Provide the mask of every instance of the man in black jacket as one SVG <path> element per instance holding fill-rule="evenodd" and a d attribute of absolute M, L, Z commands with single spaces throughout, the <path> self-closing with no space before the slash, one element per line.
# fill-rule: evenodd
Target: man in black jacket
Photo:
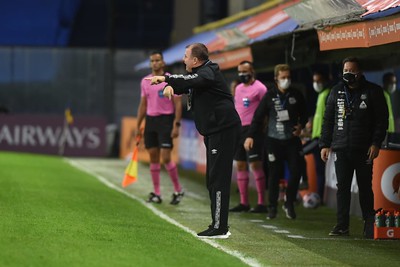
<path fill-rule="evenodd" d="M 337 224 L 329 234 L 331 236 L 340 236 L 349 235 L 349 218 L 351 195 L 351 185 L 354 171 L 355 169 L 357 182 L 359 189 L 359 199 L 364 221 L 364 235 L 368 238 L 372 238 L 373 232 L 374 204 L 374 197 L 372 189 L 372 178 L 373 160 L 378 156 L 381 145 L 385 137 L 388 124 L 388 110 L 381 87 L 366 80 L 361 71 L 359 60 L 355 58 L 346 58 L 343 62 L 343 82 L 341 82 L 332 89 L 327 101 L 320 141 L 321 153 L 321 158 L 326 162 L 331 151 L 335 152 L 335 167 L 337 179 Z"/>
<path fill-rule="evenodd" d="M 307 121 L 305 100 L 303 95 L 291 86 L 291 80 L 290 67 L 286 64 L 278 64 L 274 69 L 276 86 L 273 86 L 264 96 L 254 114 L 248 134 L 249 137 L 245 140 L 245 149 L 248 150 L 252 148 L 254 143 L 254 137 L 263 129 L 265 119 L 267 119 L 267 125 L 266 140 L 268 157 L 269 177 L 269 202 L 267 219 L 272 219 L 276 218 L 279 193 L 279 181 L 282 177 L 282 167 L 287 160 L 290 176 L 286 192 L 286 200 L 283 206 L 287 218 L 291 219 L 295 219 L 296 215 L 294 207 L 298 190 L 302 167 L 304 163 L 304 159 L 302 155 L 302 145 L 299 136 Z"/>
<path fill-rule="evenodd" d="M 228 238 L 230 234 L 228 227 L 228 215 L 233 158 L 241 127 L 240 118 L 235 109 L 232 95 L 228 86 L 217 64 L 212 62 L 208 58 L 208 48 L 203 44 L 199 43 L 195 43 L 187 46 L 183 60 L 185 64 L 188 74 L 184 75 L 156 76 L 149 78 L 154 85 L 165 81 L 168 85 L 164 88 L 164 95 L 170 97 L 174 94 L 188 94 L 188 107 L 193 111 L 196 128 L 203 137 L 207 152 L 206 184 L 211 202 L 211 212 L 212 222 L 208 229 L 197 234 L 201 238 Z"/>

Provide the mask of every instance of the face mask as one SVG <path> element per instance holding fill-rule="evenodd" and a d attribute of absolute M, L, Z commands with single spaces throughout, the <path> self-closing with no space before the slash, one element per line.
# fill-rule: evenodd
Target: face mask
<path fill-rule="evenodd" d="M 241 82 L 245 84 L 249 83 L 249 80 L 250 82 L 252 76 L 250 75 L 252 74 L 239 74 L 239 78 Z"/>
<path fill-rule="evenodd" d="M 396 90 L 396 84 L 394 83 L 392 84 L 388 84 L 387 89 L 388 93 L 393 94 Z"/>
<path fill-rule="evenodd" d="M 284 90 L 288 89 L 291 83 L 291 80 L 289 79 L 278 79 L 278 86 L 283 90 Z"/>
<path fill-rule="evenodd" d="M 357 83 L 356 75 L 358 74 L 347 72 L 345 73 L 343 73 L 343 77 L 342 78 L 343 80 L 346 84 L 351 86 L 352 85 L 356 85 Z"/>
<path fill-rule="evenodd" d="M 315 92 L 320 93 L 323 89 L 323 85 L 322 83 L 314 82 L 313 83 L 313 87 L 315 91 Z"/>

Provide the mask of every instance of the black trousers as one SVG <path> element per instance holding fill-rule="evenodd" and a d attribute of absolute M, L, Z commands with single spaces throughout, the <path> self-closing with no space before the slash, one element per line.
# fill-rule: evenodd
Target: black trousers
<path fill-rule="evenodd" d="M 286 191 L 286 201 L 293 203 L 296 199 L 297 194 L 302 171 L 302 164 L 304 164 L 304 157 L 302 154 L 302 146 L 301 141 L 297 136 L 287 140 L 280 140 L 272 138 L 267 139 L 267 153 L 269 168 L 269 207 L 277 207 L 279 194 L 279 180 L 283 178 L 282 174 L 283 174 L 282 170 L 285 161 L 287 161 L 290 174 Z"/>
<path fill-rule="evenodd" d="M 231 127 L 214 134 L 203 137 L 206 148 L 207 167 L 206 168 L 206 184 L 211 202 L 211 207 L 212 227 L 216 229 L 228 229 L 228 219 L 230 195 L 230 190 L 233 160 L 240 134 L 240 126 L 239 123 L 237 127 Z"/>
<path fill-rule="evenodd" d="M 319 147 L 317 147 L 312 151 L 315 163 L 317 180 L 317 191 L 321 199 L 321 201 L 324 201 L 325 183 L 326 178 L 325 175 L 325 163 L 321 158 L 321 153 Z"/>
<path fill-rule="evenodd" d="M 363 218 L 365 220 L 370 217 L 374 217 L 374 196 L 372 188 L 372 175 L 373 163 L 368 161 L 367 150 L 349 150 L 343 151 L 336 151 L 335 168 L 337 179 L 337 225 L 346 228 L 349 226 L 349 217 L 351 197 L 351 187 L 354 170 L 356 173 L 356 178 L 359 190 L 359 200 L 362 212 Z"/>

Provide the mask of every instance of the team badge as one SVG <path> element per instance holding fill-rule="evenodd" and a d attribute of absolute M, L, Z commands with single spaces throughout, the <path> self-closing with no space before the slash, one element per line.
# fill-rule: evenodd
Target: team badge
<path fill-rule="evenodd" d="M 274 162 L 276 159 L 274 154 L 270 153 L 269 155 L 268 153 L 268 158 L 270 162 Z"/>
<path fill-rule="evenodd" d="M 363 101 L 362 101 L 359 107 L 361 109 L 366 109 L 367 107 L 366 103 Z"/>

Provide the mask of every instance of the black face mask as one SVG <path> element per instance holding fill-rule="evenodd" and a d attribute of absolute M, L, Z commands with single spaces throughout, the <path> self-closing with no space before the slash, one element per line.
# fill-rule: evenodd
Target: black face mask
<path fill-rule="evenodd" d="M 348 72 L 346 73 L 344 73 L 342 78 L 344 82 L 348 85 L 356 85 L 357 83 L 356 74 Z"/>
<path fill-rule="evenodd" d="M 239 78 L 241 82 L 245 84 L 249 83 L 249 81 L 250 81 L 252 77 L 251 74 L 239 74 Z"/>

